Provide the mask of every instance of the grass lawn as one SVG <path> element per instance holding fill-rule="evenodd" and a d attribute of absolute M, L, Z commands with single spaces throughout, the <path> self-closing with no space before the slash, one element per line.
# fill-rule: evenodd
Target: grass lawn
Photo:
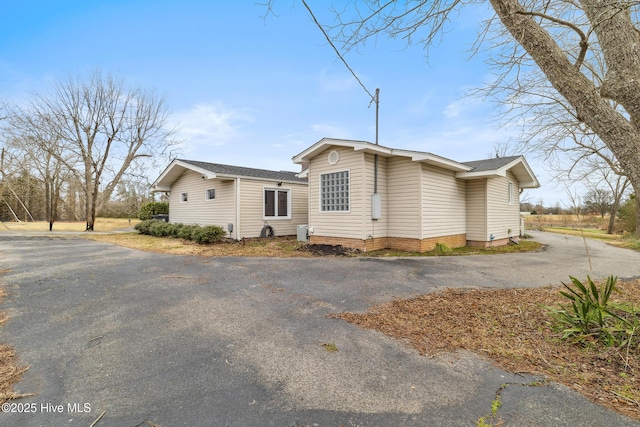
<path fill-rule="evenodd" d="M 569 235 L 581 236 L 583 235 L 586 237 L 596 239 L 609 241 L 614 240 L 619 240 L 625 238 L 621 235 L 617 234 L 606 234 L 606 231 L 601 229 L 589 229 L 589 228 L 581 230 L 569 227 L 542 227 L 543 231 Z"/>
<path fill-rule="evenodd" d="M 611 245 L 623 248 L 634 250 L 640 252 L 640 240 L 636 238 L 626 235 L 615 234 L 611 235 L 607 234 L 604 230 L 598 229 L 585 229 L 581 231 L 573 228 L 553 227 L 546 227 L 542 230 L 549 232 L 571 235 L 580 236 L 584 235 L 584 237 L 595 239 L 602 240 Z"/>
<path fill-rule="evenodd" d="M 106 232 L 111 231 L 125 229 L 138 223 L 139 219 L 115 218 L 104 218 L 98 217 L 94 225 L 94 230 L 99 232 L 104 231 Z M 0 233 L 4 231 L 49 231 L 49 223 L 45 221 L 37 221 L 35 222 L 0 222 Z M 75 222 L 55 221 L 53 227 L 53 231 L 68 231 L 83 232 L 86 228 L 86 222 Z"/>
<path fill-rule="evenodd" d="M 160 253 L 207 256 L 248 256 L 271 257 L 305 257 L 334 255 L 349 256 L 389 257 L 434 256 L 480 255 L 535 251 L 543 247 L 539 243 L 529 240 L 521 240 L 520 245 L 508 245 L 489 248 L 466 247 L 417 253 L 386 249 L 362 253 L 348 250 L 336 251 L 324 245 L 311 245 L 303 242 L 299 242 L 293 237 L 286 236 L 267 239 L 245 239 L 239 242 L 227 241 L 202 245 L 186 240 L 166 237 L 162 238 L 134 233 L 106 234 L 94 234 L 88 233 L 85 237 L 95 240 L 107 242 L 131 248 Z"/>

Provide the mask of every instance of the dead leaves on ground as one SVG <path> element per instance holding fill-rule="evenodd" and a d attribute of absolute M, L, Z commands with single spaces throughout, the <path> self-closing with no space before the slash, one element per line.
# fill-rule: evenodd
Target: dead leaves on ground
<path fill-rule="evenodd" d="M 640 420 L 640 349 L 632 349 L 628 358 L 625 351 L 603 347 L 594 342 L 592 348 L 585 348 L 560 340 L 560 334 L 553 330 L 546 306 L 557 306 L 562 300 L 557 287 L 530 289 L 495 289 L 469 290 L 451 289 L 406 300 L 399 300 L 375 307 L 365 314 L 343 313 L 333 316 L 369 329 L 375 329 L 405 342 L 424 356 L 460 350 L 467 350 L 488 356 L 499 366 L 512 372 L 540 374 L 571 387 L 599 404 Z M 623 299 L 640 307 L 640 281 L 618 281 L 619 292 L 614 299 Z"/>
<path fill-rule="evenodd" d="M 30 367 L 26 366 L 19 366 L 17 357 L 13 348 L 4 344 L 0 344 L 0 405 L 8 400 L 31 395 L 18 393 L 13 391 L 13 386 L 19 382 L 22 378 L 22 374 Z M 8 319 L 8 315 L 5 310 L 0 313 L 0 326 L 4 324 Z M 0 303 L 7 294 L 5 288 L 0 288 Z M 0 270 L 0 275 L 10 272 L 8 269 Z"/>

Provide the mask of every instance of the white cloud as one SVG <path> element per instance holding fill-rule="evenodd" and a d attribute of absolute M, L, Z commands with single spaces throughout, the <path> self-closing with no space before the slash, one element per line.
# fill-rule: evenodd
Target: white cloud
<path fill-rule="evenodd" d="M 451 103 L 446 106 L 445 107 L 443 111 L 444 116 L 448 118 L 453 118 L 459 116 L 461 111 L 462 111 L 462 106 L 461 101 L 456 101 Z"/>
<path fill-rule="evenodd" d="M 185 140 L 187 147 L 193 148 L 197 146 L 220 146 L 232 142 L 241 136 L 244 125 L 254 122 L 254 118 L 248 111 L 232 109 L 220 103 L 212 104 L 205 103 L 199 104 L 190 109 L 173 114 L 172 119 L 178 123 L 177 138 Z"/>
<path fill-rule="evenodd" d="M 487 103 L 478 98 L 465 96 L 446 105 L 442 113 L 446 118 L 451 119 L 462 115 L 467 116 L 471 115 L 476 116 L 479 114 L 486 115 L 487 111 Z M 460 92 L 464 93 L 469 89 L 467 88 L 461 88 Z"/>
<path fill-rule="evenodd" d="M 347 72 L 343 72 L 331 74 L 327 69 L 322 69 L 319 76 L 321 90 L 329 92 L 340 92 L 347 91 L 353 88 L 357 85 L 357 82 L 352 75 Z"/>

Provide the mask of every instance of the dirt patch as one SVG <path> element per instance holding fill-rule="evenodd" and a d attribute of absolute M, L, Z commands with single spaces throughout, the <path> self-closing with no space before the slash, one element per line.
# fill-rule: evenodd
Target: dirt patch
<path fill-rule="evenodd" d="M 597 403 L 640 421 L 640 349 L 611 349 L 593 341 L 588 347 L 574 345 L 560 339 L 560 332 L 554 331 L 545 306 L 555 307 L 564 302 L 557 287 L 538 289 L 460 290 L 451 289 L 406 300 L 399 300 L 374 307 L 367 313 L 342 313 L 334 316 L 365 328 L 374 329 L 401 340 L 424 356 L 464 349 L 488 356 L 499 366 L 511 372 L 541 374 L 554 381 L 562 383 Z M 626 301 L 640 307 L 640 280 L 618 282 L 619 293 L 614 299 Z"/>
<path fill-rule="evenodd" d="M 311 253 L 316 256 L 348 256 L 360 253 L 358 249 L 349 248 L 339 245 L 315 244 L 304 244 L 298 248 L 298 251 Z"/>

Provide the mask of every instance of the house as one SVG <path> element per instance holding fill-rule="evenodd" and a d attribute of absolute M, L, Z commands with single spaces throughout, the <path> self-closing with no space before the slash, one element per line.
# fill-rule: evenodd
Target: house
<path fill-rule="evenodd" d="M 169 221 L 175 223 L 222 226 L 229 236 L 237 240 L 246 237 L 258 237 L 267 222 L 274 230 L 276 235 L 296 235 L 298 225 L 308 223 L 308 187 L 306 178 L 297 177 L 296 172 L 274 171 L 187 160 L 175 159 L 161 174 L 152 185 L 152 191 L 169 193 Z"/>
<path fill-rule="evenodd" d="M 294 157 L 292 162 L 302 165 L 309 182 L 309 215 L 308 219 L 310 242 L 346 246 L 366 251 L 387 248 L 421 252 L 433 250 L 438 242 L 453 247 L 472 245 L 485 246 L 506 244 L 511 236 L 517 236 L 520 228 L 519 197 L 521 189 L 538 187 L 539 183 L 522 155 L 468 162 L 458 162 L 429 153 L 389 148 L 363 141 L 324 138 Z"/>

